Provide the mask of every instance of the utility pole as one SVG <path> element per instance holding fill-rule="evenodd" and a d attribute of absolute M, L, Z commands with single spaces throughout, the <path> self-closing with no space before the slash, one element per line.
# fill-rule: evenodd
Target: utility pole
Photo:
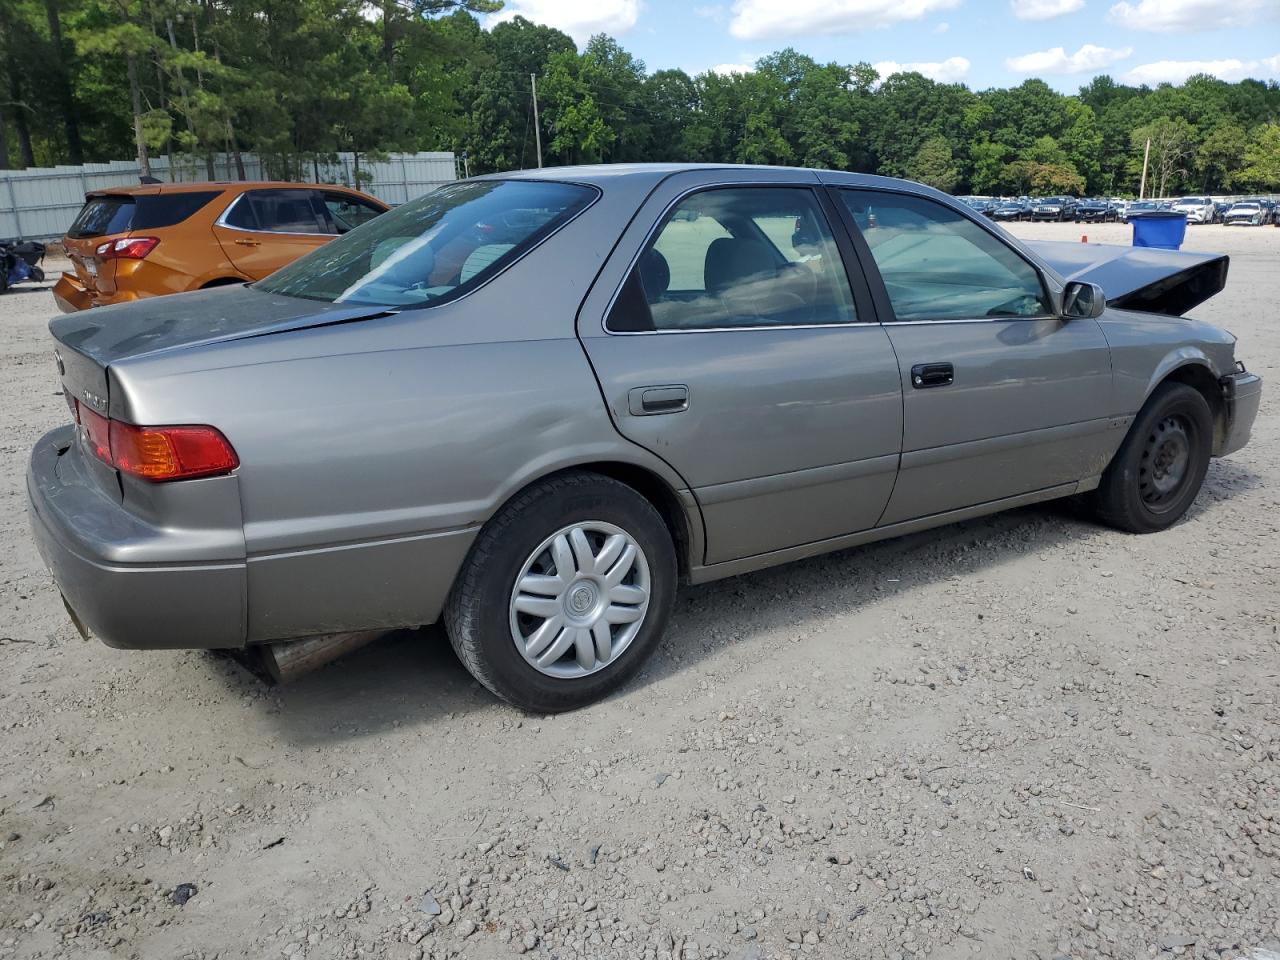
<path fill-rule="evenodd" d="M 1145 186 L 1147 178 L 1149 157 L 1151 142 L 1150 138 L 1147 138 L 1144 153 L 1144 159 L 1140 187 L 1140 193 L 1139 200 L 1145 199 Z"/>
<path fill-rule="evenodd" d="M 537 154 L 537 165 L 539 169 L 543 167 L 538 105 L 536 85 L 536 74 L 530 73 L 533 108 L 533 114 Z"/>

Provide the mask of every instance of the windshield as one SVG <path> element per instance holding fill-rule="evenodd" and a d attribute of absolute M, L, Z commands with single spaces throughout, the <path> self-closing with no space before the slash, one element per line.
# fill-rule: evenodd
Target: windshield
<path fill-rule="evenodd" d="M 482 180 L 448 185 L 375 218 L 264 279 L 255 286 L 270 293 L 334 302 L 409 307 L 424 306 L 454 298 L 484 282 L 588 205 L 596 194 L 589 187 L 555 182 L 526 180 Z"/>

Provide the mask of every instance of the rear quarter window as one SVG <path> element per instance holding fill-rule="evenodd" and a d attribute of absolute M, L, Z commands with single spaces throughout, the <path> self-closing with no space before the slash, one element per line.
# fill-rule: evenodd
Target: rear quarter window
<path fill-rule="evenodd" d="M 149 195 L 138 198 L 132 228 L 136 230 L 155 229 L 177 225 L 201 210 L 223 192 L 215 189 L 214 191 L 197 191 L 168 194 Z"/>

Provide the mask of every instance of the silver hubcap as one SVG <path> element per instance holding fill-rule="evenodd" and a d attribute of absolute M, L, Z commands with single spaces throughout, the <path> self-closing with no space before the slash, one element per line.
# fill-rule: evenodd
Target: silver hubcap
<path fill-rule="evenodd" d="M 509 615 L 512 638 L 525 661 L 543 674 L 562 679 L 573 679 L 597 672 L 618 658 L 633 641 L 644 620 L 650 598 L 650 574 L 646 558 L 638 543 L 623 529 L 602 521 L 585 521 L 562 528 L 540 544 L 523 565 L 510 598 Z"/>

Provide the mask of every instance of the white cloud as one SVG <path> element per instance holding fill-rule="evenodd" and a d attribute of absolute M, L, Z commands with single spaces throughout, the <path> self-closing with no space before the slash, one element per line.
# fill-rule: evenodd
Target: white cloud
<path fill-rule="evenodd" d="M 929 14 L 957 6 L 961 0 L 790 0 L 786 3 L 775 0 L 735 0 L 732 7 L 731 34 L 740 39 L 773 40 L 781 36 L 795 36 L 848 33 L 907 21 L 918 20 Z"/>
<path fill-rule="evenodd" d="M 1039 75 L 1048 74 L 1073 74 L 1098 71 L 1132 54 L 1132 48 L 1112 49 L 1084 43 L 1075 53 L 1069 54 L 1061 46 L 1046 50 L 1008 58 L 1005 62 L 1006 67 L 1013 72 Z"/>
<path fill-rule="evenodd" d="M 932 31 L 935 34 L 944 34 L 948 32 L 950 28 L 950 24 L 946 21 L 937 23 Z"/>
<path fill-rule="evenodd" d="M 1053 18 L 1075 12 L 1085 7 L 1085 0 L 1010 0 L 1010 7 L 1015 17 L 1022 20 L 1039 21 Z"/>
<path fill-rule="evenodd" d="M 718 74 L 724 76 L 750 73 L 754 71 L 754 66 L 742 63 L 722 63 L 709 68 L 707 72 Z"/>
<path fill-rule="evenodd" d="M 1167 82 L 1177 84 L 1196 74 L 1208 74 L 1223 80 L 1232 81 L 1248 78 L 1280 77 L 1280 55 L 1272 57 L 1253 60 L 1242 60 L 1234 58 L 1215 60 L 1166 60 L 1137 65 L 1121 78 L 1127 83 L 1154 85 Z"/>
<path fill-rule="evenodd" d="M 884 61 L 873 64 L 874 69 L 878 72 L 882 81 L 894 73 L 917 72 L 938 82 L 956 82 L 966 78 L 972 64 L 967 58 L 957 56 L 938 62 L 899 63 L 894 61 Z"/>
<path fill-rule="evenodd" d="M 502 12 L 492 17 L 490 22 L 494 23 L 520 16 L 532 21 L 557 28 L 569 34 L 577 43 L 582 44 L 594 34 L 604 32 L 615 36 L 623 34 L 635 26 L 639 15 L 640 0 L 509 0 Z"/>
<path fill-rule="evenodd" d="M 1275 0 L 1138 0 L 1134 2 L 1123 0 L 1111 7 L 1109 13 L 1110 21 L 1131 29 L 1159 32 L 1202 31 L 1219 28 L 1246 26 L 1275 16 L 1280 9 Z"/>

